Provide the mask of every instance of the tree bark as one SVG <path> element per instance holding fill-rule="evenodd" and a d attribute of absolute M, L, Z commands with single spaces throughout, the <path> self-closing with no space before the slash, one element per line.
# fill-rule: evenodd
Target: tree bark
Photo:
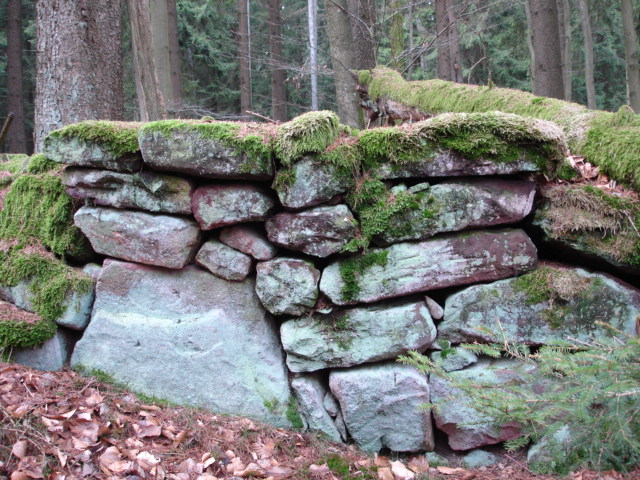
<path fill-rule="evenodd" d="M 238 59 L 239 65 L 240 87 L 240 116 L 244 118 L 248 118 L 247 112 L 251 110 L 251 81 L 250 62 L 249 39 L 249 16 L 247 0 L 237 0 L 238 18 L 238 48 L 239 54 Z"/>
<path fill-rule="evenodd" d="M 400 69 L 402 64 L 402 56 L 405 47 L 404 42 L 404 16 L 402 11 L 404 6 L 404 0 L 392 0 L 390 6 L 391 14 L 390 25 L 391 63 L 393 69 Z"/>
<path fill-rule="evenodd" d="M 525 0 L 524 3 L 525 11 L 527 22 L 527 44 L 530 56 L 530 73 L 532 81 L 532 89 L 535 82 L 535 70 L 534 66 L 536 62 L 536 55 L 535 50 L 533 44 L 533 24 L 531 12 L 531 6 L 530 4 L 531 0 Z"/>
<path fill-rule="evenodd" d="M 584 41 L 585 59 L 585 83 L 587 94 L 587 104 L 590 109 L 597 109 L 594 76 L 594 53 L 589 6 L 586 0 L 579 0 L 579 4 Z"/>
<path fill-rule="evenodd" d="M 436 32 L 438 36 L 436 44 L 437 44 L 437 52 L 438 60 L 437 62 L 438 78 L 450 81 L 452 80 L 451 71 L 451 62 L 449 50 L 449 42 L 447 29 L 448 23 L 447 5 L 448 4 L 447 0 L 435 0 L 436 22 Z"/>
<path fill-rule="evenodd" d="M 625 53 L 626 68 L 627 76 L 627 87 L 629 103 L 632 108 L 636 113 L 640 113 L 640 73 L 638 57 L 638 41 L 634 23 L 634 17 L 632 5 L 632 0 L 622 0 L 622 13 Z"/>
<path fill-rule="evenodd" d="M 373 69 L 377 65 L 376 56 L 376 44 L 375 33 L 376 15 L 375 0 L 348 0 L 347 4 L 349 13 L 349 19 L 351 26 L 355 64 L 355 68 L 359 70 L 366 69 Z"/>
<path fill-rule="evenodd" d="M 559 35 L 560 39 L 561 57 L 562 70 L 564 93 L 564 100 L 571 101 L 572 95 L 572 65 L 571 42 L 572 38 L 571 31 L 571 8 L 568 0 L 557 0 L 558 18 L 558 22 L 560 30 Z"/>
<path fill-rule="evenodd" d="M 534 75 L 533 91 L 535 95 L 544 96 L 561 99 L 564 97 L 564 87 L 562 77 L 562 64 L 559 44 L 560 46 L 557 7 L 556 0 L 531 0 L 531 13 L 533 36 L 533 45 L 535 52 Z"/>
<path fill-rule="evenodd" d="M 35 130 L 35 150 L 40 151 L 45 137 L 48 133 L 67 124 L 85 120 L 100 119 L 123 120 L 124 113 L 123 68 L 121 50 L 120 0 L 39 0 L 36 4 L 37 55 L 36 68 Z"/>
<path fill-rule="evenodd" d="M 356 59 L 354 53 L 352 31 L 347 9 L 347 0 L 330 0 L 325 3 L 325 9 L 327 20 L 327 32 L 329 40 L 338 108 L 338 115 L 342 123 L 357 128 L 361 127 L 359 104 L 359 98 L 355 89 L 356 84 L 355 79 L 349 68 L 355 68 Z"/>
<path fill-rule="evenodd" d="M 14 114 L 12 127 L 9 133 L 7 145 L 7 153 L 27 153 L 27 147 L 25 129 L 24 98 L 24 93 L 22 67 L 22 13 L 20 0 L 9 0 L 7 8 L 7 80 L 8 112 Z"/>
<path fill-rule="evenodd" d="M 269 32 L 269 39 L 271 68 L 271 103 L 272 107 L 271 114 L 272 119 L 283 122 L 287 120 L 287 113 L 285 80 L 284 59 L 282 55 L 281 21 L 280 10 L 281 4 L 280 0 L 267 0 Z"/>
<path fill-rule="evenodd" d="M 309 36 L 310 58 L 311 93 L 311 110 L 319 110 L 318 100 L 317 66 L 318 43 L 317 32 L 317 0 L 308 0 L 308 32 Z"/>
<path fill-rule="evenodd" d="M 458 28 L 456 16 L 454 8 L 454 4 L 452 0 L 447 0 L 447 23 L 449 26 L 447 33 L 448 33 L 448 42 L 451 80 L 457 83 L 462 81 L 461 75 L 462 76 Z"/>

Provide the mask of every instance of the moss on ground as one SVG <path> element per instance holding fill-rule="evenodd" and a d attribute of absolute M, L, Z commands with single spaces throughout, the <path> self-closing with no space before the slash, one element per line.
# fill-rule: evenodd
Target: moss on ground
<path fill-rule="evenodd" d="M 45 146 L 48 138 L 56 138 L 67 139 L 76 138 L 88 142 L 98 144 L 116 158 L 139 151 L 138 136 L 138 131 L 142 124 L 134 122 L 94 121 L 85 121 L 65 126 L 65 127 L 51 132 L 45 140 Z"/>
<path fill-rule="evenodd" d="M 29 348 L 40 344 L 52 337 L 55 333 L 57 329 L 55 322 L 41 318 L 38 315 L 27 312 L 5 302 L 0 301 L 0 352 L 4 349 L 21 348 Z"/>
<path fill-rule="evenodd" d="M 15 175 L 22 173 L 26 170 L 27 165 L 29 161 L 29 157 L 24 154 L 2 154 L 0 157 L 0 172 L 5 172 L 10 174 Z"/>
<path fill-rule="evenodd" d="M 26 167 L 26 173 L 33 174 L 39 174 L 51 171 L 61 171 L 63 167 L 62 165 L 53 161 L 49 159 L 43 154 L 36 154 L 31 156 Z"/>
<path fill-rule="evenodd" d="M 278 126 L 274 142 L 274 150 L 277 157 L 284 165 L 289 165 L 294 161 L 306 154 L 315 153 L 321 153 L 337 140 L 342 129 L 336 114 L 329 111 L 314 111 L 299 116 L 288 122 Z"/>
<path fill-rule="evenodd" d="M 341 263 L 339 268 L 341 278 L 343 282 L 342 292 L 342 297 L 344 301 L 351 301 L 357 298 L 361 290 L 360 281 L 368 269 L 376 265 L 382 266 L 386 266 L 388 259 L 388 251 L 381 251 L 371 252 L 361 256 L 348 258 Z"/>

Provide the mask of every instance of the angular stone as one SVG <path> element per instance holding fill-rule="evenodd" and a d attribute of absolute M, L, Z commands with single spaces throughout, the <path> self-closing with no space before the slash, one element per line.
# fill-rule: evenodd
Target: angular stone
<path fill-rule="evenodd" d="M 389 220 L 389 227 L 375 239 L 378 244 L 385 245 L 402 241 L 426 239 L 439 233 L 459 231 L 471 228 L 486 227 L 519 222 L 530 213 L 535 193 L 535 183 L 515 180 L 493 179 L 470 179 L 439 184 L 414 193 L 419 206 L 394 215 Z"/>
<path fill-rule="evenodd" d="M 78 210 L 74 216 L 75 223 L 88 238 L 96 252 L 105 255 L 146 264 L 178 269 L 190 262 L 199 246 L 201 233 L 196 222 L 183 218 L 135 211 L 119 210 L 103 207 L 95 207 L 85 206 Z"/>
<path fill-rule="evenodd" d="M 539 345 L 572 337 L 580 341 L 588 342 L 611 335 L 611 331 L 595 323 L 598 318 L 631 336 L 637 335 L 637 319 L 640 314 L 640 291 L 609 275 L 593 273 L 577 268 L 544 265 L 537 270 L 522 277 L 469 287 L 446 298 L 445 319 L 439 326 L 439 337 L 455 343 L 477 341 L 481 342 L 502 341 L 502 331 L 510 342 Z M 547 297 L 539 300 L 531 295 L 525 288 L 531 288 Z"/>
<path fill-rule="evenodd" d="M 221 242 L 252 257 L 257 260 L 264 261 L 272 259 L 277 254 L 277 247 L 270 243 L 263 229 L 255 225 L 239 225 L 228 227 L 221 230 L 219 238 Z"/>
<path fill-rule="evenodd" d="M 54 336 L 40 345 L 30 348 L 14 348 L 11 353 L 11 360 L 19 364 L 43 371 L 61 371 L 69 360 L 73 346 L 76 340 L 76 336 L 70 331 L 62 329 L 58 329 Z"/>
<path fill-rule="evenodd" d="M 89 167 L 109 170 L 119 172 L 136 172 L 141 170 L 143 162 L 140 152 L 126 154 L 121 156 L 117 156 L 110 152 L 106 145 L 96 142 L 85 141 L 76 137 L 68 138 L 63 138 L 52 136 L 47 136 L 44 142 L 44 149 L 43 153 L 50 159 L 56 162 L 74 166 Z"/>
<path fill-rule="evenodd" d="M 192 200 L 193 214 L 203 230 L 210 230 L 218 227 L 237 223 L 264 220 L 269 212 L 275 205 L 274 201 L 266 190 L 253 185 L 207 185 L 196 189 L 193 194 Z"/>
<path fill-rule="evenodd" d="M 139 141 L 142 155 L 146 164 L 159 170 L 184 173 L 198 177 L 233 179 L 268 180 L 273 177 L 273 167 L 269 158 L 253 158 L 233 148 L 226 147 L 219 141 L 212 138 L 206 138 L 196 131 L 185 129 L 176 129 L 167 135 L 156 130 L 141 128 L 139 135 Z"/>
<path fill-rule="evenodd" d="M 129 263 L 107 260 L 98 284 L 92 320 L 72 355 L 72 365 L 101 370 L 138 391 L 178 403 L 206 408 L 216 412 L 254 417 L 281 426 L 289 425 L 285 413 L 290 393 L 287 378 L 287 373 L 275 323 L 263 309 L 254 292 L 254 282 L 248 279 L 243 282 L 228 282 L 194 266 L 175 271 Z"/>
<path fill-rule="evenodd" d="M 476 468 L 493 465 L 501 461 L 502 457 L 498 455 L 479 449 L 475 449 L 470 452 L 463 457 L 462 461 L 462 465 L 467 468 Z"/>
<path fill-rule="evenodd" d="M 425 300 L 430 313 L 433 320 L 441 320 L 444 315 L 444 309 L 434 300 L 427 296 L 425 296 Z"/>
<path fill-rule="evenodd" d="M 325 257 L 338 252 L 355 235 L 357 222 L 346 205 L 318 207 L 298 213 L 281 213 L 269 218 L 265 223 L 269 240 L 275 244 L 291 250 L 303 252 L 307 254 L 319 257 Z"/>
<path fill-rule="evenodd" d="M 524 232 L 519 230 L 481 231 L 436 238 L 417 243 L 402 243 L 393 245 L 385 249 L 371 249 L 367 256 L 335 261 L 324 269 L 319 289 L 336 304 L 343 305 L 359 302 L 371 302 L 428 290 L 492 280 L 514 276 L 532 270 L 537 265 L 537 254 L 535 246 Z"/>
<path fill-rule="evenodd" d="M 470 351 L 460 347 L 456 347 L 452 348 L 450 347 L 445 350 L 432 352 L 430 356 L 432 361 L 440 364 L 445 371 L 453 371 L 460 370 L 478 361 L 477 355 Z"/>
<path fill-rule="evenodd" d="M 301 315 L 309 311 L 315 305 L 318 295 L 318 281 L 321 273 L 309 262 L 291 258 L 280 257 L 275 259 L 257 264 L 256 287 L 256 292 L 265 308 L 274 315 Z"/>
<path fill-rule="evenodd" d="M 251 257 L 220 242 L 212 240 L 205 243 L 198 252 L 195 258 L 195 262 L 207 269 L 215 275 L 226 280 L 241 281 L 245 279 L 251 271 L 252 261 Z"/>
<path fill-rule="evenodd" d="M 102 266 L 96 263 L 90 263 L 88 264 L 87 264 L 82 268 L 83 272 L 90 276 L 93 279 L 97 281 L 98 278 L 101 272 Z"/>
<path fill-rule="evenodd" d="M 92 201 L 94 204 L 119 208 L 130 208 L 158 212 L 191 215 L 191 194 L 194 188 L 194 183 L 190 180 L 146 170 L 134 175 L 86 168 L 68 167 L 63 171 L 62 182 L 67 188 L 67 193 L 73 197 Z"/>
<path fill-rule="evenodd" d="M 431 402 L 440 405 L 439 409 L 433 411 L 436 427 L 447 434 L 450 447 L 455 450 L 467 450 L 514 439 L 520 435 L 520 425 L 515 423 L 497 424 L 494 418 L 474 408 L 472 399 L 462 397 L 462 392 L 452 386 L 450 382 L 431 374 L 429 383 L 431 388 Z M 514 360 L 492 360 L 484 359 L 466 369 L 449 373 L 456 378 L 465 379 L 477 385 L 499 385 L 510 382 L 516 382 L 522 379 L 524 374 L 532 373 L 533 367 Z M 531 384 L 522 388 L 534 388 Z"/>
<path fill-rule="evenodd" d="M 418 407 L 423 404 L 428 403 L 430 398 L 429 386 L 425 376 L 410 366 L 391 362 L 379 364 L 363 366 L 342 370 L 334 370 L 330 372 L 329 382 L 331 390 L 339 402 L 348 431 L 356 444 L 364 450 L 371 453 L 376 452 L 385 447 L 397 452 L 428 450 L 433 450 L 434 444 L 430 411 Z"/>
<path fill-rule="evenodd" d="M 279 198 L 283 206 L 293 209 L 305 208 L 321 204 L 346 191 L 350 181 L 349 177 L 341 174 L 336 166 L 318 161 L 316 156 L 307 155 L 292 165 L 289 169 L 280 174 L 285 176 L 283 181 L 278 183 L 275 187 Z"/>
<path fill-rule="evenodd" d="M 324 407 L 324 397 L 331 394 L 318 378 L 312 375 L 307 375 L 294 378 L 291 383 L 292 388 L 297 398 L 301 415 L 306 422 L 309 430 L 321 432 L 328 436 L 333 442 L 340 442 L 347 439 L 342 437 L 329 413 Z"/>
<path fill-rule="evenodd" d="M 435 339 L 436 331 L 425 302 L 400 302 L 336 311 L 329 315 L 313 315 L 287 321 L 281 325 L 281 339 L 287 355 L 287 365 L 292 372 L 314 371 L 326 368 L 348 367 L 364 363 L 388 359 L 393 359 L 409 350 L 421 350 L 429 346 Z"/>

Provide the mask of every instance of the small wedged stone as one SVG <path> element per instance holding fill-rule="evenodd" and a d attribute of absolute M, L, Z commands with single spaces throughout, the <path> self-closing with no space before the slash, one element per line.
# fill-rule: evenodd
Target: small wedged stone
<path fill-rule="evenodd" d="M 311 255 L 323 258 L 340 251 L 343 246 L 355 235 L 357 222 L 346 205 L 337 205 L 335 206 L 323 206 L 297 213 L 280 213 L 267 219 L 265 225 L 269 240 L 275 244 L 291 250 L 298 251 Z"/>
<path fill-rule="evenodd" d="M 310 262 L 292 258 L 280 257 L 269 261 L 258 263 L 256 267 L 256 292 L 265 309 L 275 315 L 301 315 L 312 309 L 316 302 L 318 295 L 318 281 L 321 273 Z"/>
<path fill-rule="evenodd" d="M 273 176 L 273 167 L 269 158 L 254 158 L 233 148 L 227 147 L 217 140 L 204 137 L 195 130 L 176 129 L 168 134 L 152 129 L 142 128 L 139 133 L 139 142 L 142 155 L 146 164 L 159 170 L 184 173 L 195 176 L 202 177 L 227 179 L 270 180 Z"/>
<path fill-rule="evenodd" d="M 409 350 L 421 350 L 429 346 L 436 338 L 436 330 L 425 302 L 400 302 L 336 311 L 329 315 L 313 315 L 287 321 L 280 326 L 281 338 L 287 357 L 287 365 L 292 372 L 303 372 L 331 368 L 349 367 L 363 363 L 395 358 Z"/>
<path fill-rule="evenodd" d="M 148 170 L 143 171 L 134 175 L 109 171 L 75 167 L 69 167 L 64 170 L 62 177 L 62 183 L 66 186 L 67 193 L 74 198 L 89 200 L 94 204 L 119 208 L 130 208 L 156 212 L 191 215 L 191 194 L 194 188 L 193 182 L 189 180 Z"/>
<path fill-rule="evenodd" d="M 316 376 L 312 375 L 306 375 L 302 376 L 298 376 L 292 380 L 291 385 L 298 402 L 300 413 L 306 423 L 309 430 L 320 432 L 324 433 L 328 438 L 335 442 L 340 442 L 346 440 L 341 434 L 336 426 L 331 414 L 324 408 L 324 400 L 326 396 L 332 396 L 328 390 Z M 333 417 L 337 416 L 339 412 L 336 412 Z"/>
<path fill-rule="evenodd" d="M 460 370 L 478 361 L 477 355 L 470 351 L 460 347 L 450 347 L 442 351 L 435 351 L 431 353 L 430 357 L 432 361 L 441 365 L 444 371 L 453 371 Z"/>
<path fill-rule="evenodd" d="M 74 216 L 75 223 L 90 241 L 95 251 L 104 255 L 140 263 L 176 269 L 180 269 L 190 262 L 199 247 L 201 234 L 197 224 L 193 220 L 165 215 L 100 207 L 85 206 L 78 210 Z"/>
<path fill-rule="evenodd" d="M 487 227 L 519 222 L 530 213 L 535 195 L 535 183 L 515 180 L 493 179 L 471 179 L 442 183 L 414 193 L 418 206 L 394 215 L 389 219 L 389 227 L 375 238 L 376 243 L 383 245 L 410 240 L 422 240 L 443 232 L 453 232 L 472 228 Z"/>
<path fill-rule="evenodd" d="M 208 270 L 215 275 L 226 280 L 237 281 L 242 281 L 248 276 L 251 270 L 253 261 L 251 257 L 220 242 L 212 240 L 205 243 L 198 252 L 195 258 L 195 262 Z"/>
<path fill-rule="evenodd" d="M 197 188 L 194 192 L 192 198 L 192 207 L 194 215 L 203 230 L 209 230 L 219 227 L 244 222 L 263 221 L 276 204 L 266 190 L 253 185 L 239 184 L 237 185 L 209 185 Z"/>
<path fill-rule="evenodd" d="M 206 408 L 220 413 L 253 417 L 280 426 L 290 426 L 286 416 L 286 408 L 290 395 L 286 368 L 275 322 L 263 309 L 254 291 L 254 281 L 227 282 L 192 264 L 180 270 L 172 270 L 106 259 L 97 287 L 96 299 L 91 322 L 72 354 L 72 366 L 102 370 L 135 390 L 180 404 Z"/>
<path fill-rule="evenodd" d="M 292 209 L 300 209 L 318 205 L 325 202 L 346 191 L 349 184 L 350 178 L 341 173 L 336 166 L 323 162 L 318 161 L 315 155 L 307 155 L 292 165 L 280 175 L 285 175 L 282 181 L 277 183 L 275 187 L 280 201 L 284 207 Z"/>
<path fill-rule="evenodd" d="M 248 225 L 238 225 L 222 229 L 220 233 L 219 240 L 223 243 L 260 261 L 265 261 L 270 260 L 276 256 L 277 248 L 268 239 L 262 227 L 246 224 Z"/>
<path fill-rule="evenodd" d="M 589 342 L 612 335 L 611 330 L 594 323 L 599 319 L 608 323 L 613 327 L 631 336 L 637 335 L 637 319 L 640 314 L 640 291 L 609 275 L 588 272 L 582 269 L 557 265 L 543 264 L 540 268 L 524 276 L 481 285 L 473 285 L 446 298 L 445 319 L 439 326 L 439 338 L 448 340 L 454 343 L 473 342 L 503 342 L 502 333 L 511 342 L 539 345 L 571 337 L 584 342 Z M 547 298 L 539 297 L 540 293 Z"/>
<path fill-rule="evenodd" d="M 368 259 L 361 256 L 336 261 L 324 269 L 319 289 L 336 304 L 345 305 L 360 302 L 368 303 L 418 292 L 509 277 L 524 273 L 534 268 L 537 263 L 537 249 L 523 230 L 479 231 L 435 238 L 416 243 L 399 243 L 384 249 L 371 249 L 367 255 L 374 255 Z"/>
<path fill-rule="evenodd" d="M 54 336 L 40 345 L 30 348 L 16 348 L 12 349 L 10 358 L 13 362 L 43 371 L 60 371 L 67 365 L 76 340 L 76 336 L 71 331 L 63 329 L 58 329 Z"/>
<path fill-rule="evenodd" d="M 407 452 L 434 449 L 434 442 L 430 411 L 419 407 L 424 404 L 430 401 L 430 392 L 426 377 L 412 367 L 391 362 L 339 370 L 331 370 L 329 378 L 330 389 L 340 404 L 343 417 L 348 431 L 355 443 L 362 449 L 370 453 L 378 452 L 383 446 L 398 452 Z"/>
<path fill-rule="evenodd" d="M 86 141 L 76 137 L 66 138 L 61 138 L 53 136 L 47 136 L 44 141 L 44 148 L 43 152 L 50 160 L 68 165 L 104 169 L 119 172 L 131 173 L 140 171 L 143 165 L 143 161 L 140 152 L 125 154 L 121 156 L 117 156 L 110 152 L 106 145 L 95 142 Z"/>

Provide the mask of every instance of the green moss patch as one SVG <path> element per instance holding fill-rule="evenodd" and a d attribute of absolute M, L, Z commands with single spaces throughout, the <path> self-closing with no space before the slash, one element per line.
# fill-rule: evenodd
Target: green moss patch
<path fill-rule="evenodd" d="M 27 165 L 29 161 L 29 157 L 24 154 L 2 154 L 0 157 L 0 172 L 5 172 L 10 174 L 15 175 L 22 173 L 26 170 Z"/>
<path fill-rule="evenodd" d="M 339 120 L 335 113 L 328 111 L 314 111 L 301 115 L 278 127 L 274 143 L 275 154 L 283 164 L 287 165 L 306 154 L 315 153 L 321 153 L 337 140 L 341 131 Z"/>
<path fill-rule="evenodd" d="M 23 310 L 7 302 L 0 301 L 0 349 L 10 348 L 29 348 L 40 344 L 52 337 L 55 333 L 57 329 L 55 322 L 46 320 L 35 314 Z"/>
<path fill-rule="evenodd" d="M 69 139 L 76 138 L 85 142 L 98 144 L 115 157 L 119 157 L 129 154 L 135 153 L 139 151 L 138 137 L 138 131 L 142 124 L 134 122 L 92 121 L 85 121 L 65 126 L 50 133 L 47 138 L 54 138 Z"/>
<path fill-rule="evenodd" d="M 360 281 L 368 269 L 376 265 L 382 266 L 386 266 L 388 259 L 388 251 L 384 251 L 371 252 L 359 257 L 351 257 L 342 262 L 340 266 L 340 275 L 343 282 L 342 293 L 343 300 L 348 301 L 354 300 L 360 294 L 361 290 Z"/>
<path fill-rule="evenodd" d="M 38 174 L 47 172 L 52 171 L 62 171 L 63 166 L 49 159 L 43 154 L 36 154 L 31 156 L 26 167 L 26 173 L 33 174 Z"/>

